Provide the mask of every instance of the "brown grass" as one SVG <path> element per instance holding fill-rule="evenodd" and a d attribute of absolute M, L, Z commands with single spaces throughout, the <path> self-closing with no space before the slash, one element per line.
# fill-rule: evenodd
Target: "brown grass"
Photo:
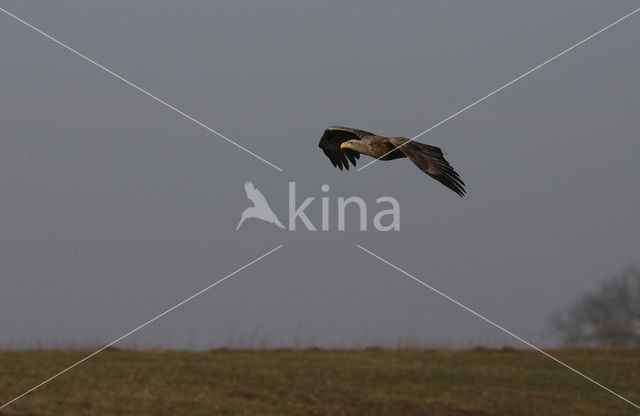
<path fill-rule="evenodd" d="M 637 409 L 538 353 L 529 351 L 476 349 L 471 351 L 370 349 L 362 351 L 289 350 L 269 351 L 245 351 L 177 352 L 155 349 L 148 351 L 105 351 L 0 411 L 0 415 L 305 415 L 357 415 L 384 416 L 390 415 L 439 416 L 524 415 L 638 415 Z M 551 353 L 632 401 L 640 402 L 640 351 L 600 350 L 559 350 Z M 86 355 L 78 351 L 29 351 L 25 352 L 0 352 L 0 404 L 8 401 Z"/>

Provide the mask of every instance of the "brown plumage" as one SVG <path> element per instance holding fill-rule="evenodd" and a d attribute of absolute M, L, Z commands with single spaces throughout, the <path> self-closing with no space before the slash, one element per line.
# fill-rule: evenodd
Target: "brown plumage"
<path fill-rule="evenodd" d="M 355 166 L 360 154 L 368 155 L 381 160 L 390 160 L 407 157 L 421 170 L 461 196 L 465 194 L 464 183 L 458 174 L 444 157 L 440 148 L 424 144 L 401 137 L 390 137 L 377 136 L 367 131 L 337 126 L 332 126 L 326 129 L 320 141 L 319 146 L 336 167 L 349 169 L 349 161 Z"/>

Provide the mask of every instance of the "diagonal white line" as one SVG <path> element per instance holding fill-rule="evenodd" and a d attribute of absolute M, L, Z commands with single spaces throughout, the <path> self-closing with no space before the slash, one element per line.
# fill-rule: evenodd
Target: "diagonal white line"
<path fill-rule="evenodd" d="M 450 120 L 504 89 L 530 74 L 546 65 L 596 36 L 640 11 L 640 8 L 638 8 L 596 32 L 565 50 L 559 53 L 535 67 L 507 83 L 490 93 L 486 95 L 427 129 L 412 138 L 398 147 L 401 147 L 427 133 Z M 371 161 L 357 170 L 358 172 L 379 160 L 392 152 L 391 150 L 383 155 Z"/>
<path fill-rule="evenodd" d="M 512 332 L 506 329 L 477 312 L 454 299 L 437 289 L 431 286 L 400 268 L 358 244 L 355 245 L 365 252 L 376 258 L 417 282 L 464 309 L 516 339 L 570 370 L 612 394 L 630 404 L 640 410 L 640 406 L 622 396 L 579 371 L 553 356 L 520 337 Z"/>
<path fill-rule="evenodd" d="M 201 122 L 142 88 L 88 57 L 55 38 L 15 15 L 0 7 L 0 11 L 37 32 L 73 53 L 85 60 L 101 69 L 158 102 L 202 127 L 208 131 L 216 135 L 272 167 L 281 172 L 283 171 L 282 169 L 258 155 Z"/>
<path fill-rule="evenodd" d="M 35 386 L 9 401 L 0 406 L 1 409 L 32 392 L 87 360 L 98 354 L 104 350 L 148 325 L 184 304 L 229 278 L 281 248 L 283 245 L 281 244 L 257 258 L 232 272 L 223 278 L 215 282 L 203 289 L 192 295 L 170 308 L 144 323 L 140 325 L 106 345 L 78 361 Z"/>

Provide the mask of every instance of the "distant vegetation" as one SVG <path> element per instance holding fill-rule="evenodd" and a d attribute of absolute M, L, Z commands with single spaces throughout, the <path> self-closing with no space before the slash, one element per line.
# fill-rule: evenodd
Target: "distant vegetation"
<path fill-rule="evenodd" d="M 635 269 L 628 270 L 605 281 L 597 291 L 586 295 L 569 309 L 556 315 L 552 320 L 553 329 L 561 335 L 566 346 L 607 346 L 621 348 L 640 348 L 640 271 Z"/>
<path fill-rule="evenodd" d="M 149 351 L 108 350 L 96 356 L 0 411 L 0 415 L 155 415 L 317 415 L 417 416 L 562 415 L 636 415 L 637 409 L 538 353 L 531 351 L 478 349 L 469 351 L 372 349 L 357 351 L 301 350 L 174 352 L 157 349 Z M 640 401 L 640 350 L 559 350 L 550 352 L 634 402 Z M 4 403 L 85 356 L 88 352 L 70 351 L 0 351 L 0 403 Z"/>

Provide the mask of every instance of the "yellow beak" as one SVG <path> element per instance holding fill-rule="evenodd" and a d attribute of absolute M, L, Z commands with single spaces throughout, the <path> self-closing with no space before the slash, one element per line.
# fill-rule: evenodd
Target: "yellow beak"
<path fill-rule="evenodd" d="M 350 147 L 350 144 L 347 142 L 343 142 L 342 144 L 341 142 L 340 148 L 342 149 L 346 149 Z"/>

